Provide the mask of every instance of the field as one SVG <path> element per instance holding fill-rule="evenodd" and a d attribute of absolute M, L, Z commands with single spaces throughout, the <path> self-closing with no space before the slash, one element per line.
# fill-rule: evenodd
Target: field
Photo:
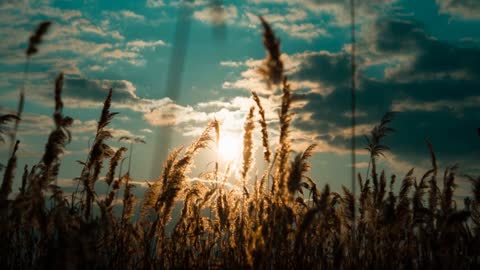
<path fill-rule="evenodd" d="M 388 112 L 371 132 L 365 145 L 370 155 L 368 176 L 358 174 L 356 195 L 347 186 L 340 190 L 331 190 L 328 184 L 320 187 L 309 175 L 309 160 L 316 146 L 315 141 L 301 153 L 292 155 L 290 131 L 292 119 L 291 106 L 293 95 L 280 58 L 279 42 L 269 24 L 263 20 L 263 40 L 267 55 L 260 72 L 271 87 L 282 89 L 279 107 L 279 141 L 272 142 L 263 107 L 257 93 L 251 92 L 256 105 L 250 108 L 244 126 L 239 189 L 227 183 L 230 167 L 220 168 L 214 159 L 214 170 L 203 172 L 202 177 L 209 181 L 204 183 L 187 181 L 198 153 L 206 148 L 217 149 L 222 137 L 218 121 L 213 120 L 199 137 L 189 145 L 171 150 L 158 178 L 149 181 L 144 197 L 135 199 L 130 169 L 120 174 L 120 164 L 134 143 L 143 143 L 139 138 L 117 138 L 131 143 L 129 148 L 112 149 L 108 144 L 113 135 L 106 129 L 117 114 L 111 111 L 113 91 L 106 96 L 95 133 L 81 173 L 75 180 L 77 184 L 76 192 L 66 195 L 57 184 L 63 154 L 73 135 L 69 132 L 74 119 L 64 115 L 62 98 L 63 74 L 58 75 L 53 90 L 55 109 L 52 116 L 55 125 L 45 144 L 45 151 L 39 163 L 18 170 L 16 151 L 21 142 L 16 140 L 17 127 L 22 124 L 23 93 L 21 92 L 17 114 L 1 115 L 0 120 L 3 144 L 12 143 L 10 159 L 4 163 L 0 193 L 0 269 L 306 269 L 474 269 L 480 266 L 480 178 L 471 176 L 471 195 L 464 201 L 465 208 L 458 207 L 454 197 L 456 185 L 456 167 L 438 168 L 433 144 L 427 143 L 431 158 L 431 168 L 416 179 L 413 168 L 398 177 L 377 169 L 377 162 L 388 149 L 382 138 L 395 131 L 389 126 L 396 114 Z M 31 38 L 26 53 L 28 62 L 36 52 L 50 23 L 41 24 Z M 264 156 L 262 160 L 253 160 L 253 138 L 255 131 L 261 133 Z M 259 162 L 268 164 L 257 179 L 249 179 Z M 104 195 L 94 189 L 96 181 L 104 181 L 109 188 Z M 21 182 L 20 191 L 12 191 L 14 181 Z M 175 217 L 173 211 L 178 204 L 182 211 Z M 400 190 L 394 188 L 395 182 L 400 183 Z M 119 213 L 113 210 L 117 200 Z"/>

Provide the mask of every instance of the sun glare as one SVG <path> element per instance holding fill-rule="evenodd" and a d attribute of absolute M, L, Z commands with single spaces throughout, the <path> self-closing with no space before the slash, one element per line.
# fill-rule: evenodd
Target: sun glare
<path fill-rule="evenodd" d="M 240 157 L 241 145 L 241 138 L 233 135 L 224 134 L 220 137 L 218 149 L 218 153 L 221 158 L 226 161 L 232 161 Z"/>

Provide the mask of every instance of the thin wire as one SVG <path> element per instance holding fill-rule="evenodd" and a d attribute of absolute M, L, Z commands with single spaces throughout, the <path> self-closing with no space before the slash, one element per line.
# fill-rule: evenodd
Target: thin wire
<path fill-rule="evenodd" d="M 352 192 L 355 199 L 356 191 L 356 152 L 355 154 L 356 147 L 355 138 L 356 134 L 355 130 L 356 122 L 356 84 L 356 62 L 355 57 L 356 49 L 355 26 L 355 0 L 350 0 L 351 16 L 351 123 L 352 127 L 351 150 L 351 161 L 352 165 L 351 170 L 351 186 Z M 355 226 L 356 212 L 356 202 L 354 199 L 353 206 L 353 224 L 352 229 L 353 231 Z"/>

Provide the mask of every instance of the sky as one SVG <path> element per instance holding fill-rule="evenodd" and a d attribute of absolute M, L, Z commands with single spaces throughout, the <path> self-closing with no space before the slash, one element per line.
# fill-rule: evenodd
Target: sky
<path fill-rule="evenodd" d="M 293 105 L 295 115 L 291 132 L 293 150 L 298 153 L 312 143 L 318 144 L 311 162 L 313 179 L 321 185 L 328 183 L 335 189 L 350 183 L 350 24 L 349 0 L 310 0 L 180 1 L 176 0 L 118 1 L 67 0 L 19 1 L 0 0 L 0 108 L 3 114 L 15 112 L 20 88 L 25 84 L 26 94 L 25 110 L 19 130 L 19 168 L 37 163 L 41 157 L 52 124 L 54 79 L 61 71 L 66 75 L 63 96 L 65 105 L 64 114 L 74 118 L 73 137 L 65 152 L 60 173 L 63 185 L 72 186 L 72 178 L 80 175 L 81 165 L 76 160 L 85 160 L 108 89 L 113 88 L 113 111 L 119 112 L 110 126 L 115 138 L 108 143 L 114 147 L 123 146 L 116 140 L 121 136 L 142 137 L 147 143 L 134 146 L 132 176 L 140 181 L 155 178 L 152 172 L 159 172 L 166 152 L 181 145 L 187 145 L 197 137 L 212 119 L 221 121 L 221 134 L 227 139 L 225 144 L 240 145 L 245 116 L 252 105 L 251 90 L 258 93 L 267 112 L 272 149 L 276 147 L 280 91 L 268 87 L 257 71 L 265 55 L 261 37 L 262 30 L 258 15 L 263 16 L 271 25 L 281 42 L 282 58 L 295 99 Z M 459 176 L 467 174 L 479 175 L 480 139 L 477 134 L 480 122 L 480 0 L 371 0 L 358 2 L 356 8 L 357 62 L 358 66 L 357 83 L 357 167 L 364 176 L 368 164 L 365 137 L 387 111 L 397 112 L 392 124 L 395 132 L 387 136 L 384 143 L 392 149 L 380 161 L 380 168 L 391 174 L 404 175 L 414 166 L 419 177 L 429 168 L 430 162 L 426 139 L 433 144 L 441 169 L 459 163 Z M 30 63 L 28 77 L 24 75 L 27 40 L 38 24 L 46 19 L 54 23 Z M 182 61 L 173 51 L 183 46 L 185 50 L 183 70 L 179 75 L 179 87 L 173 92 L 168 90 L 169 69 Z M 217 157 L 211 148 L 200 155 L 192 176 L 212 169 L 212 163 Z M 255 134 L 257 168 L 251 174 L 262 174 L 260 132 L 257 127 Z M 1 163 L 6 164 L 8 144 L 0 146 Z M 464 178 L 460 177 L 459 191 L 465 195 L 469 187 Z M 162 134 L 170 134 L 172 139 L 168 146 L 159 143 Z M 232 158 L 224 156 L 223 166 Z M 215 9 L 212 2 L 224 4 Z"/>

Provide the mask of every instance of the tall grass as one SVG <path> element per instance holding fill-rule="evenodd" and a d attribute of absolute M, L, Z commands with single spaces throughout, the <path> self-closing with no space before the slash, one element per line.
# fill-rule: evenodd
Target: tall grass
<path fill-rule="evenodd" d="M 279 139 L 276 143 L 275 158 L 271 159 L 269 131 L 259 96 L 253 91 L 252 96 L 259 114 L 259 124 L 265 160 L 269 165 L 260 178 L 250 179 L 255 166 L 253 158 L 254 106 L 250 109 L 245 121 L 241 189 L 216 184 L 221 176 L 217 162 L 212 184 L 190 181 L 189 172 L 198 153 L 218 141 L 221 136 L 218 121 L 213 120 L 190 146 L 178 148 L 169 153 L 158 179 L 149 183 L 142 200 L 135 199 L 130 169 L 124 175 L 116 172 L 128 149 L 123 147 L 115 151 L 106 143 L 112 136 L 107 127 L 116 114 L 110 111 L 113 92 L 109 91 L 102 109 L 92 145 L 83 166 L 76 191 L 71 194 L 65 193 L 56 183 L 62 153 L 71 138 L 69 129 L 74 119 L 63 115 L 62 89 L 64 76 L 59 74 L 54 89 L 54 127 L 45 146 L 45 153 L 38 164 L 24 170 L 20 192 L 12 192 L 12 184 L 15 180 L 17 140 L 6 166 L 0 192 L 0 269 L 7 269 L 233 269 L 238 268 L 277 269 L 472 269 L 480 265 L 480 178 L 469 177 L 472 183 L 472 197 L 465 200 L 465 209 L 460 209 L 455 203 L 456 165 L 445 169 L 442 181 L 432 144 L 427 143 L 433 167 L 419 179 L 415 179 L 413 168 L 404 175 L 398 194 L 393 187 L 397 177 L 384 171 L 378 172 L 377 161 L 388 147 L 382 144 L 382 138 L 392 130 L 389 126 L 393 115 L 388 113 L 372 131 L 367 141 L 370 158 L 369 174 L 364 179 L 359 174 L 360 193 L 357 197 L 345 186 L 340 193 L 331 190 L 328 184 L 318 188 L 319 183 L 309 176 L 310 165 L 308 159 L 314 154 L 315 142 L 292 158 L 289 132 L 292 121 L 291 103 L 293 95 L 279 59 L 279 43 L 267 22 L 262 19 L 267 56 L 263 73 L 272 86 L 282 82 L 282 97 L 279 106 Z M 108 189 L 104 198 L 95 189 L 96 181 L 105 181 Z M 2 131 L 9 121 L 20 119 L 17 115 L 0 116 Z M 134 138 L 119 138 L 130 142 L 129 157 L 133 157 L 133 143 L 144 142 Z M 105 180 L 101 180 L 102 170 L 107 159 L 109 164 Z M 355 205 L 359 206 L 359 218 L 354 217 Z M 179 214 L 174 216 L 175 206 L 183 207 Z M 113 212 L 114 205 L 122 211 Z"/>

